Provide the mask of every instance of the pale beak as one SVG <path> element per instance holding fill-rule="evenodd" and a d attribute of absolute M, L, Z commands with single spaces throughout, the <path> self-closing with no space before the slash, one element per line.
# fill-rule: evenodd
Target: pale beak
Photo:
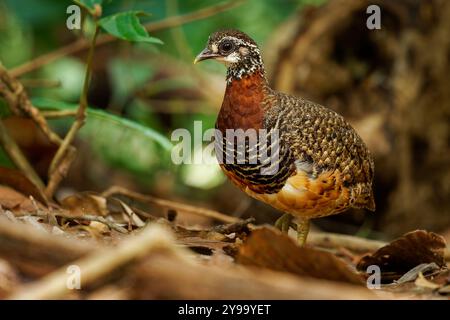
<path fill-rule="evenodd" d="M 198 54 L 194 61 L 194 65 L 195 64 L 201 61 L 209 59 L 213 59 L 219 57 L 220 55 L 216 53 L 214 53 L 207 48 L 206 48 Z"/>

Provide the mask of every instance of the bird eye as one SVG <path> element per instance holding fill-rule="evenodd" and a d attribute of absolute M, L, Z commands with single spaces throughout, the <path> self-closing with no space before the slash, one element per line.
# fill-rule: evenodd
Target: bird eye
<path fill-rule="evenodd" d="M 229 53 L 233 48 L 233 43 L 230 41 L 225 41 L 221 43 L 219 48 L 222 53 Z"/>

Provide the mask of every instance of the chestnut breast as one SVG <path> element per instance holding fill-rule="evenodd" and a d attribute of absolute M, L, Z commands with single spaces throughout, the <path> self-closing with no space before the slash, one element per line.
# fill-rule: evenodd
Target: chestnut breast
<path fill-rule="evenodd" d="M 266 87 L 264 78 L 260 73 L 256 72 L 240 79 L 235 79 L 229 83 L 227 85 L 222 106 L 217 119 L 216 127 L 223 132 L 227 129 L 241 129 L 246 130 L 251 128 L 256 129 L 262 128 L 264 113 L 262 106 L 262 102 L 266 93 Z"/>

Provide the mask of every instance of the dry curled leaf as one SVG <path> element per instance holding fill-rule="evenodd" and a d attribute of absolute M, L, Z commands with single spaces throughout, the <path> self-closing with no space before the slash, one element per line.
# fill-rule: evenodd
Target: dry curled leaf
<path fill-rule="evenodd" d="M 38 188 L 20 171 L 16 169 L 7 168 L 3 167 L 0 167 L 0 183 L 8 186 L 16 190 L 22 194 L 26 196 L 32 196 L 40 202 L 45 203 L 47 202 L 46 198 L 42 191 Z M 0 194 L 2 194 L 1 190 Z"/>
<path fill-rule="evenodd" d="M 307 276 L 334 281 L 347 282 L 358 284 L 362 284 L 363 282 L 359 275 L 352 270 L 351 266 L 331 253 L 308 247 L 299 247 L 294 240 L 276 230 L 265 228 L 260 228 L 253 231 L 248 238 L 240 248 L 235 260 L 240 264 L 262 267 L 274 270 L 293 273 L 302 276 Z"/>
<path fill-rule="evenodd" d="M 380 267 L 382 274 L 389 274 L 393 279 L 397 279 L 403 274 L 421 264 L 426 263 L 434 263 L 441 268 L 445 266 L 444 251 L 447 246 L 443 237 L 432 232 L 428 232 L 423 230 L 418 230 L 410 232 L 395 240 L 371 254 L 363 256 L 357 265 L 357 270 L 365 272 L 370 265 L 375 265 Z"/>
<path fill-rule="evenodd" d="M 86 214 L 100 216 L 106 216 L 108 213 L 107 204 L 107 200 L 103 197 L 93 194 L 85 192 L 87 193 L 78 193 L 67 197 L 61 200 L 61 206 L 65 209 L 70 211 L 73 216 L 81 216 Z"/>
<path fill-rule="evenodd" d="M 5 209 L 14 212 L 28 211 L 30 212 L 35 211 L 35 207 L 28 197 L 21 193 L 9 187 L 4 186 L 0 185 L 0 206 Z M 44 208 L 43 204 L 37 203 L 38 208 Z"/>
<path fill-rule="evenodd" d="M 59 146 L 49 141 L 48 137 L 44 133 L 40 126 L 36 124 L 34 120 L 26 117 L 12 115 L 2 120 L 9 133 L 20 148 L 35 170 L 37 174 L 43 177 L 47 176 L 48 170 L 51 162 Z M 25 194 L 25 190 L 12 186 Z M 36 198 L 36 195 L 32 195 Z"/>
<path fill-rule="evenodd" d="M 127 220 L 128 220 L 130 221 L 128 222 L 137 227 L 141 227 L 145 226 L 145 222 L 141 220 L 137 214 L 132 210 L 130 206 L 129 206 L 124 202 L 118 199 L 117 200 L 119 203 Z"/>
<path fill-rule="evenodd" d="M 90 228 L 94 229 L 100 233 L 103 234 L 109 233 L 110 230 L 108 226 L 103 223 L 96 221 L 91 221 L 89 225 Z"/>

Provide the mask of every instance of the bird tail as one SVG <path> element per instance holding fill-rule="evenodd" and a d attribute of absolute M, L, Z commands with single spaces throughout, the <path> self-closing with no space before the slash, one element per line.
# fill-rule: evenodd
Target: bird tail
<path fill-rule="evenodd" d="M 370 194 L 370 196 L 366 203 L 365 208 L 373 212 L 375 211 L 376 207 L 374 196 L 372 191 Z"/>
<path fill-rule="evenodd" d="M 375 211 L 376 208 L 374 196 L 372 188 L 372 185 L 362 184 L 358 184 L 357 186 L 352 189 L 352 206 L 356 208 L 363 208 L 367 209 L 371 211 Z"/>

